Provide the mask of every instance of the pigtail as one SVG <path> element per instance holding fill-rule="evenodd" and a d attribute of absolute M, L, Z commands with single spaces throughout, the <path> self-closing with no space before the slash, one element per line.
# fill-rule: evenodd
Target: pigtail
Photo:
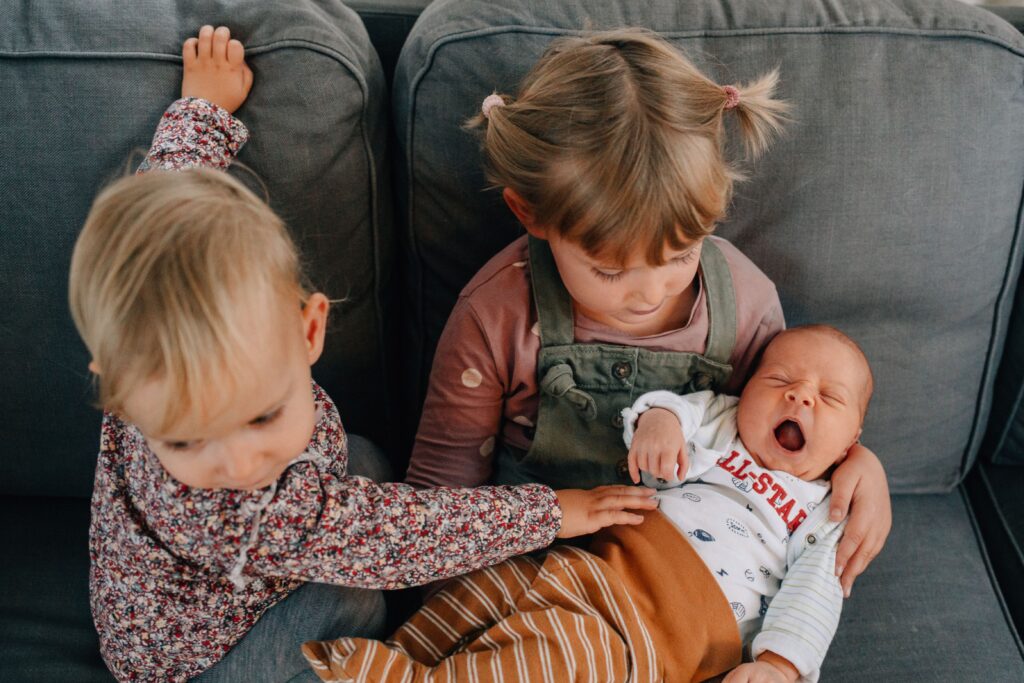
<path fill-rule="evenodd" d="M 743 85 L 722 87 L 722 103 L 723 115 L 727 110 L 736 116 L 747 157 L 750 161 L 759 158 L 767 149 L 782 130 L 788 119 L 787 115 L 791 109 L 790 103 L 775 98 L 774 94 L 779 78 L 779 70 L 775 69 L 754 81 Z"/>

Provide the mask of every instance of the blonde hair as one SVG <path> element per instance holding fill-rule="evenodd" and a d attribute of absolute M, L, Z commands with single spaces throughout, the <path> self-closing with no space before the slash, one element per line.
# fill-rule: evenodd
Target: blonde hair
<path fill-rule="evenodd" d="M 467 122 L 467 128 L 483 128 L 482 145 L 486 178 L 496 187 L 510 187 L 531 205 L 535 220 L 596 256 L 610 256 L 622 262 L 639 247 L 652 265 L 661 265 L 666 244 L 677 250 L 711 233 L 726 212 L 734 181 L 744 178 L 739 169 L 724 159 L 723 121 L 730 93 L 704 75 L 682 54 L 657 35 L 642 29 L 623 29 L 555 40 L 521 83 L 518 98 L 500 95 L 505 106 L 494 106 Z M 759 158 L 782 127 L 789 105 L 772 97 L 778 80 L 777 70 L 736 88 L 740 101 L 727 112 L 736 116 L 747 159 Z"/>
<path fill-rule="evenodd" d="M 296 307 L 309 296 L 296 249 L 283 223 L 269 207 L 238 181 L 222 171 L 192 169 L 178 172 L 154 171 L 117 180 L 97 196 L 74 248 L 69 278 L 69 301 L 74 322 L 99 370 L 98 399 L 104 410 L 120 411 L 129 392 L 148 379 L 160 378 L 168 381 L 168 403 L 161 430 L 170 428 L 203 399 L 203 391 L 215 380 L 238 381 L 239 364 L 251 342 L 240 328 L 238 310 L 257 312 L 275 305 L 278 296 L 294 297 Z"/>

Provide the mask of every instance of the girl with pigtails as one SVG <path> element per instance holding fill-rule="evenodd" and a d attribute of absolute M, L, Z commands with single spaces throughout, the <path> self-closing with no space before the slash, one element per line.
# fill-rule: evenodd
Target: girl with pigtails
<path fill-rule="evenodd" d="M 480 130 L 486 176 L 528 232 L 492 258 L 462 291 L 439 342 L 406 481 L 418 486 L 544 483 L 559 488 L 638 482 L 641 468 L 663 477 L 654 463 L 630 467 L 623 444 L 621 411 L 643 393 L 655 390 L 740 392 L 760 351 L 785 325 L 777 290 L 767 276 L 732 244 L 712 233 L 727 214 L 734 183 L 744 178 L 738 163 L 758 159 L 783 127 L 790 105 L 774 97 L 779 75 L 774 70 L 746 84 L 719 85 L 702 74 L 683 54 L 649 31 L 628 29 L 557 39 L 522 81 L 517 97 L 489 94 L 468 127 Z M 856 443 L 832 476 L 832 520 L 849 519 L 834 566 L 845 592 L 882 547 L 892 522 L 885 472 L 872 451 Z M 725 119 L 734 116 L 745 159 L 727 159 Z"/>

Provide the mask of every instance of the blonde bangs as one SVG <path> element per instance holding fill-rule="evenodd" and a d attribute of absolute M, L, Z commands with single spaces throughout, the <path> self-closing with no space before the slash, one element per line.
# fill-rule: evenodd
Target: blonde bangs
<path fill-rule="evenodd" d="M 245 353 L 252 344 L 243 323 L 276 308 L 281 300 L 293 299 L 298 307 L 306 296 L 296 250 L 283 223 L 267 206 L 240 183 L 223 172 L 195 169 L 174 173 L 155 171 L 118 181 L 98 196 L 73 253 L 69 292 L 73 318 L 99 370 L 98 397 L 102 409 L 122 411 L 128 395 L 144 381 L 163 380 L 167 393 L 162 432 L 176 425 L 193 409 L 208 407 L 210 386 L 237 385 L 249 367 Z"/>

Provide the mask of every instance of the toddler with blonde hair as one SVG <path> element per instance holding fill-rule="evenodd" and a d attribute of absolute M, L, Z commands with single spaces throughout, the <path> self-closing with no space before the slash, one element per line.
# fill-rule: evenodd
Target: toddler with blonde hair
<path fill-rule="evenodd" d="M 104 415 L 92 504 L 90 594 L 102 655 L 119 681 L 316 680 L 299 653 L 299 643 L 315 637 L 381 633 L 384 608 L 378 591 L 454 576 L 548 544 L 555 538 L 590 533 L 608 524 L 640 522 L 628 508 L 653 509 L 651 490 L 624 487 L 553 491 L 545 485 L 419 490 L 404 484 L 383 484 L 349 473 L 349 457 L 375 458 L 367 442 L 347 438 L 334 403 L 310 376 L 325 344 L 329 299 L 306 286 L 296 249 L 284 224 L 264 202 L 224 172 L 249 135 L 232 113 L 245 101 L 253 80 L 241 45 L 225 27 L 205 26 L 183 45 L 182 97 L 163 116 L 140 174 L 119 180 L 98 194 L 74 249 L 68 294 L 75 323 L 90 353 Z"/>
<path fill-rule="evenodd" d="M 438 343 L 423 412 L 406 480 L 416 485 L 544 482 L 556 486 L 638 482 L 619 443 L 623 409 L 648 390 L 739 392 L 766 342 L 785 327 L 781 305 L 773 283 L 731 243 L 712 234 L 726 217 L 735 182 L 743 177 L 742 164 L 763 155 L 784 125 L 789 106 L 774 96 L 780 76 L 773 70 L 745 84 L 717 84 L 665 40 L 643 29 L 621 29 L 555 39 L 523 79 L 517 95 L 490 94 L 468 126 L 480 130 L 485 174 L 528 233 L 494 256 L 462 290 Z M 883 545 L 892 521 L 885 474 L 877 457 L 858 443 L 835 472 L 831 502 L 834 521 L 851 516 L 837 554 L 836 569 L 846 591 Z M 736 124 L 735 144 L 729 144 L 728 118 Z"/>

